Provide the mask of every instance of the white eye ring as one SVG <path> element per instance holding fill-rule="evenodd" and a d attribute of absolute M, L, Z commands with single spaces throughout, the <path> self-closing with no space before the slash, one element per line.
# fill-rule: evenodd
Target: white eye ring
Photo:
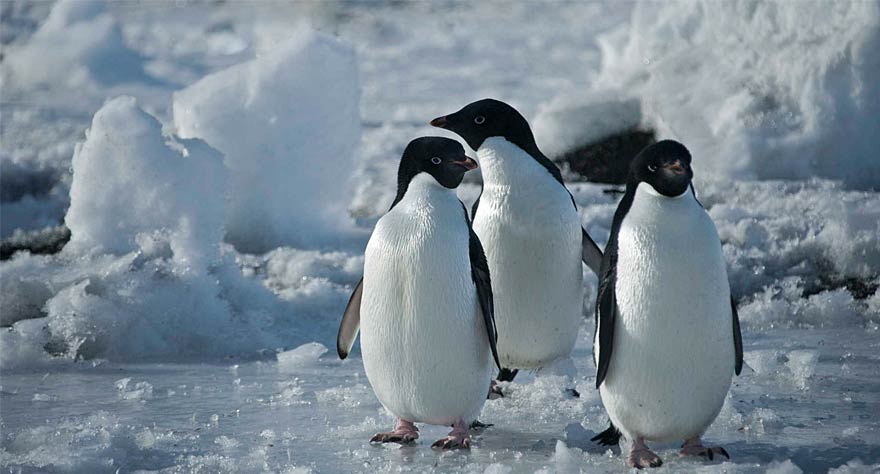
<path fill-rule="evenodd" d="M 657 168 L 655 165 L 648 165 L 647 167 L 650 172 L 656 172 Z"/>
<path fill-rule="evenodd" d="M 431 163 L 435 165 L 439 165 L 442 161 L 441 158 L 437 157 L 432 157 L 431 159 Z"/>
<path fill-rule="evenodd" d="M 477 116 L 474 118 L 474 122 L 479 125 L 479 124 L 483 124 L 485 121 L 485 117 L 481 116 Z"/>

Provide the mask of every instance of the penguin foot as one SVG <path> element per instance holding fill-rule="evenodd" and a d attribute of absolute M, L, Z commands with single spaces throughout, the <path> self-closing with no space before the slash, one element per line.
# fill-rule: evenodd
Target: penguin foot
<path fill-rule="evenodd" d="M 384 443 L 395 442 L 393 443 L 406 444 L 411 443 L 419 438 L 418 428 L 411 422 L 399 418 L 394 430 L 390 432 L 383 432 L 375 434 L 371 439 L 370 442 Z"/>
<path fill-rule="evenodd" d="M 446 437 L 436 441 L 432 444 L 432 448 L 441 450 L 458 449 L 470 449 L 470 435 L 466 425 L 463 420 L 459 420 L 452 426 L 452 430 Z"/>
<path fill-rule="evenodd" d="M 496 381 L 492 380 L 490 383 L 489 391 L 486 399 L 492 400 L 505 397 L 500 387 Z"/>
<path fill-rule="evenodd" d="M 648 467 L 660 467 L 663 463 L 662 459 L 655 453 L 650 450 L 644 443 L 643 438 L 637 438 L 632 444 L 627 459 L 627 464 L 631 467 L 638 469 L 642 469 Z"/>
<path fill-rule="evenodd" d="M 681 457 L 690 456 L 704 456 L 713 461 L 716 455 L 723 456 L 728 459 L 730 459 L 730 457 L 726 450 L 722 447 L 707 447 L 703 446 L 702 441 L 698 438 L 693 438 L 685 441 L 679 453 Z"/>
<path fill-rule="evenodd" d="M 474 431 L 479 432 L 481 432 L 486 429 L 495 425 L 491 423 L 484 423 L 478 420 L 474 420 L 470 425 L 469 428 Z"/>

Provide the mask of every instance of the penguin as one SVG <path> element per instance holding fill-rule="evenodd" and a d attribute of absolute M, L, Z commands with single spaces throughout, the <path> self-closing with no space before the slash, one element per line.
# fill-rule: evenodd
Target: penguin
<path fill-rule="evenodd" d="M 398 420 L 394 430 L 373 435 L 371 442 L 411 443 L 420 437 L 415 422 L 453 427 L 449 435 L 433 444 L 438 449 L 470 449 L 468 423 L 476 418 L 485 401 L 495 367 L 500 367 L 498 362 L 491 279 L 481 242 L 471 227 L 466 208 L 454 193 L 466 172 L 477 167 L 475 160 L 466 156 L 463 147 L 455 140 L 437 137 L 422 137 L 409 142 L 399 164 L 397 194 L 388 212 L 379 219 L 366 247 L 363 277 L 356 286 L 344 312 L 337 339 L 337 350 L 340 358 L 345 360 L 360 330 L 362 355 L 366 375 L 378 399 Z"/>
<path fill-rule="evenodd" d="M 539 150 L 528 122 L 518 111 L 506 103 L 490 98 L 471 103 L 455 113 L 433 119 L 429 124 L 457 133 L 476 153 L 482 169 L 483 188 L 472 208 L 473 229 L 483 242 L 493 281 L 498 332 L 498 353 L 503 369 L 497 378 L 501 381 L 511 381 L 519 369 L 539 369 L 558 359 L 568 357 L 574 346 L 583 314 L 582 260 L 598 275 L 603 254 L 582 226 L 575 202 L 563 183 L 560 169 Z"/>
<path fill-rule="evenodd" d="M 713 459 L 716 454 L 730 458 L 724 447 L 705 447 L 700 438 L 721 410 L 734 374 L 740 375 L 743 360 L 742 339 L 736 307 L 732 298 L 720 240 L 715 225 L 696 197 L 692 182 L 691 155 L 685 146 L 673 140 L 663 140 L 646 148 L 637 155 L 631 164 L 626 191 L 615 213 L 610 238 L 603 257 L 596 309 L 594 358 L 597 368 L 596 384 L 612 425 L 597 437 L 604 444 L 616 444 L 621 433 L 629 443 L 628 465 L 637 468 L 661 466 L 663 461 L 645 445 L 646 441 L 666 442 L 684 440 L 679 454 L 703 456 Z"/>

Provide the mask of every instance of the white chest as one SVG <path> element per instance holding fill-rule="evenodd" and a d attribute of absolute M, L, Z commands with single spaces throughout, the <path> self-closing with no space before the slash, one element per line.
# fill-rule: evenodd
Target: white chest
<path fill-rule="evenodd" d="M 659 440 L 670 440 L 699 435 L 714 419 L 722 405 L 733 374 L 734 355 L 729 286 L 719 238 L 715 226 L 689 191 L 677 198 L 668 198 L 657 194 L 646 184 L 642 182 L 619 231 L 616 291 L 618 310 L 615 323 L 612 355 L 608 375 L 600 390 L 609 414 L 624 433 Z"/>
<path fill-rule="evenodd" d="M 583 298 L 581 261 L 581 230 L 579 216 L 567 191 L 538 163 L 520 148 L 502 138 L 496 137 L 486 140 L 477 153 L 483 170 L 484 186 L 477 212 L 474 218 L 474 230 L 483 243 L 492 277 L 499 340 L 498 349 L 502 364 L 512 368 L 540 368 L 556 358 L 567 356 L 573 347 L 581 318 Z"/>
<path fill-rule="evenodd" d="M 473 416 L 482 407 L 491 374 L 491 354 L 471 275 L 469 252 L 469 233 L 463 209 L 454 192 L 441 186 L 428 174 L 420 174 L 413 179 L 404 198 L 378 222 L 365 253 L 364 283 L 361 310 L 361 346 L 367 376 L 378 398 L 392 413 L 407 420 L 449 425 L 458 419 Z"/>

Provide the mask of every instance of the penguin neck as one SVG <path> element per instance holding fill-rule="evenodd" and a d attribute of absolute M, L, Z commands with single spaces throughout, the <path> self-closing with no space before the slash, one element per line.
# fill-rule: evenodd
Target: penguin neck
<path fill-rule="evenodd" d="M 671 202 L 682 200 L 691 194 L 691 184 L 680 195 L 674 196 L 667 196 L 662 194 L 647 182 L 641 182 L 637 184 L 635 196 L 643 196 L 646 198 L 660 200 L 660 201 L 667 200 Z"/>
<path fill-rule="evenodd" d="M 486 139 L 477 151 L 477 155 L 479 159 L 485 186 L 529 186 L 535 179 L 535 177 L 548 172 L 536 159 L 524 149 L 502 137 L 491 137 Z"/>
<path fill-rule="evenodd" d="M 401 198 L 393 207 L 400 206 L 409 209 L 415 208 L 420 209 L 437 206 L 446 203 L 450 203 L 460 205 L 454 189 L 447 188 L 443 186 L 432 176 L 424 171 L 414 176 L 405 189 Z"/>

